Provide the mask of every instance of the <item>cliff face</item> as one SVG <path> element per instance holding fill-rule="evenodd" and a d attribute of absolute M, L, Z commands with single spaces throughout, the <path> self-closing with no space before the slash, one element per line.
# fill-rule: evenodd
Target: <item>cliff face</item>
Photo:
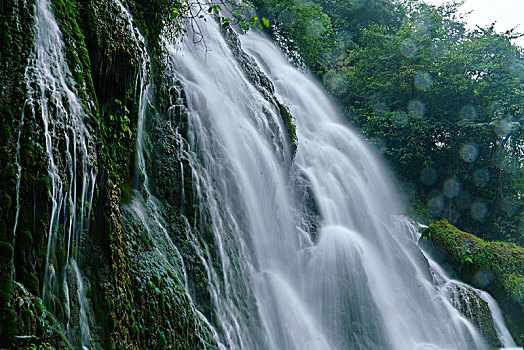
<path fill-rule="evenodd" d="M 56 159 L 57 175 L 63 179 L 63 192 L 75 188 L 80 198 L 81 177 L 69 176 L 67 155 L 76 141 L 65 124 L 57 123 L 57 128 L 64 128 L 53 141 L 52 150 L 47 152 L 48 121 L 42 115 L 58 118 L 59 106 L 42 104 L 53 91 L 39 87 L 39 82 L 31 79 L 33 70 L 38 72 L 38 48 L 35 38 L 40 1 L 4 1 L 1 8 L 0 112 L 1 135 L 0 238 L 0 348 L 48 343 L 61 349 L 86 343 L 91 348 L 140 348 L 170 345 L 182 348 L 201 348 L 208 336 L 205 327 L 198 324 L 180 279 L 162 266 L 155 257 L 145 258 L 154 249 L 142 226 L 135 223 L 129 209 L 135 174 L 135 148 L 140 105 L 139 90 L 144 82 L 139 81 L 145 52 L 153 58 L 147 70 L 153 72 L 148 83 L 166 87 L 161 74 L 166 68 L 162 62 L 158 36 L 175 3 L 129 1 L 126 5 L 115 1 L 87 1 L 61 0 L 52 2 L 51 10 L 62 37 L 66 69 L 64 83 L 79 99 L 83 112 L 83 124 L 87 131 L 86 152 L 94 178 L 92 184 L 93 199 L 81 202 L 85 208 L 64 207 L 61 212 L 53 213 L 53 191 L 56 187 L 48 172 L 50 157 Z M 164 116 L 171 105 L 167 91 L 157 90 L 150 96 L 154 107 L 146 113 Z M 68 229 L 68 216 L 91 212 L 74 246 L 73 230 Z M 175 199 L 172 211 L 177 221 L 184 223 L 179 196 Z M 170 235 L 184 235 L 185 225 L 170 225 Z M 85 172 L 85 166 L 74 164 L 70 167 L 75 174 Z M 67 288 L 51 288 L 54 279 L 61 279 Z M 139 39 L 138 21 L 150 45 Z M 178 156 L 165 149 L 173 163 L 178 163 Z M 173 167 L 168 177 L 175 178 L 180 167 Z M 64 108 L 64 114 L 73 115 L 70 104 Z M 164 132 L 166 138 L 173 137 L 174 128 Z M 125 7 L 137 13 L 136 22 Z M 156 16 L 145 16 L 146 11 L 155 11 Z M 148 129 L 159 128 L 149 120 Z M 75 272 L 73 266 L 81 268 L 82 274 Z M 190 176 L 185 185 L 192 188 Z M 53 219 L 57 227 L 49 227 Z"/>
<path fill-rule="evenodd" d="M 452 277 L 458 278 L 476 287 L 487 291 L 494 297 L 501 309 L 508 327 L 514 339 L 518 339 L 524 327 L 524 248 L 509 243 L 499 242 L 486 242 L 470 234 L 461 231 L 444 221 L 440 221 L 431 225 L 423 232 L 420 242 L 452 275 Z"/>
<path fill-rule="evenodd" d="M 186 92 L 172 76 L 161 37 L 162 30 L 167 27 L 172 39 L 184 32 L 180 17 L 173 16 L 173 7 L 185 12 L 184 4 L 176 1 L 62 0 L 4 1 L 0 11 L 0 75 L 2 83 L 0 94 L 0 347 L 11 348 L 42 344 L 60 348 L 78 347 L 132 349 L 173 347 L 187 349 L 217 348 L 216 343 L 205 320 L 215 317 L 208 288 L 208 271 L 199 257 L 205 253 L 221 276 L 210 223 L 204 205 L 195 202 L 192 170 L 187 157 L 189 140 Z M 242 50 L 235 35 L 230 33 L 235 51 L 253 80 L 280 113 L 294 148 L 296 139 L 292 117 L 286 107 L 277 100 L 270 82 Z M 208 247 L 206 252 L 197 251 L 200 245 Z M 143 170 L 138 163 L 140 156 L 144 162 Z M 48 43 L 54 33 L 54 47 Z M 141 146 L 141 153 L 137 155 L 137 141 Z M 188 297 L 188 289 L 195 300 Z"/>

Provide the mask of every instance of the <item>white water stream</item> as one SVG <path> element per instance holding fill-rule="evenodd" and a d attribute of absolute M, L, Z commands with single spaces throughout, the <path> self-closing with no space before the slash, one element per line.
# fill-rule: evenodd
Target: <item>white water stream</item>
<path fill-rule="evenodd" d="M 43 127 L 49 184 L 49 195 L 51 204 L 45 271 L 42 289 L 42 299 L 47 302 L 53 299 L 61 300 L 64 304 L 67 317 L 66 332 L 69 336 L 69 328 L 72 322 L 76 323 L 80 339 L 70 339 L 74 345 L 78 340 L 83 348 L 87 346 L 90 332 L 86 314 L 88 306 L 83 288 L 82 273 L 76 261 L 80 247 L 82 235 L 87 231 L 93 197 L 96 174 L 94 154 L 87 149 L 93 146 L 90 134 L 83 122 L 87 115 L 77 94 L 74 80 L 67 63 L 63 38 L 51 8 L 51 2 L 47 0 L 37 0 L 35 8 L 35 33 L 32 50 L 26 71 L 27 93 L 26 105 L 29 105 L 37 123 Z M 71 320 L 71 297 L 78 301 L 78 321 Z M 54 260 L 59 251 L 65 252 L 65 260 L 60 267 L 59 262 Z M 78 295 L 70 295 L 71 284 L 75 284 Z M 24 115 L 19 126 L 24 126 Z M 19 186 L 17 184 L 17 206 Z"/>
<path fill-rule="evenodd" d="M 170 50 L 177 77 L 187 92 L 192 152 L 188 154 L 194 174 L 197 202 L 208 206 L 223 270 L 221 277 L 206 263 L 210 288 L 224 347 L 231 349 L 385 349 L 483 349 L 489 347 L 476 328 L 441 296 L 409 225 L 398 220 L 401 210 L 394 187 L 385 168 L 370 146 L 344 122 L 326 94 L 311 78 L 292 67 L 274 44 L 255 32 L 242 37 L 242 44 L 275 85 L 277 98 L 289 107 L 297 122 L 298 148 L 295 159 L 291 158 L 283 123 L 277 109 L 253 84 L 224 39 L 218 25 L 211 20 L 200 25 L 205 45 L 187 40 L 180 48 Z M 306 215 L 294 198 L 303 188 L 297 187 L 297 179 L 302 179 L 302 185 L 310 188 L 320 215 L 318 232 L 307 232 L 302 224 Z"/>

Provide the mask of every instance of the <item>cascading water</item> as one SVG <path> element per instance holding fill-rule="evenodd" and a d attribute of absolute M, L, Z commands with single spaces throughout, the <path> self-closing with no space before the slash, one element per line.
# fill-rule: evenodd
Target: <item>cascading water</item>
<path fill-rule="evenodd" d="M 186 91 L 189 108 L 189 149 L 185 154 L 192 168 L 197 208 L 209 208 L 205 213 L 196 213 L 211 222 L 221 271 L 216 271 L 205 253 L 200 256 L 206 268 L 215 314 L 215 324 L 223 347 L 231 349 L 367 349 L 382 348 L 405 349 L 482 349 L 489 347 L 474 325 L 456 309 L 435 283 L 428 262 L 417 245 L 411 226 L 397 218 L 401 212 L 392 183 L 379 159 L 359 135 L 346 126 L 323 90 L 310 78 L 292 67 L 273 43 L 254 32 L 244 36 L 242 42 L 275 85 L 277 99 L 288 105 L 297 122 L 298 148 L 293 160 L 284 124 L 277 106 L 264 89 L 224 38 L 232 34 L 222 32 L 216 23 L 209 21 L 200 25 L 205 44 L 187 41 L 178 49 L 171 49 L 170 54 L 176 77 Z M 309 208 L 295 200 L 308 192 L 312 198 Z M 500 336 L 503 345 L 512 346 L 506 336 Z M 312 225 L 303 224 L 316 217 Z"/>
<path fill-rule="evenodd" d="M 158 206 L 158 201 L 150 192 L 148 176 L 146 167 L 145 146 L 144 146 L 147 141 L 146 129 L 146 119 L 150 101 L 150 77 L 149 73 L 150 65 L 150 58 L 147 52 L 144 38 L 138 29 L 132 25 L 133 21 L 131 13 L 120 1 L 116 1 L 124 16 L 128 30 L 134 34 L 138 44 L 141 49 L 141 68 L 137 77 L 135 90 L 138 92 L 138 116 L 136 150 L 136 161 L 138 168 L 137 178 L 134 190 L 132 202 L 129 207 L 139 219 L 141 223 L 154 240 L 157 247 L 161 247 L 156 251 L 160 254 L 167 260 L 182 282 L 186 281 L 185 270 L 183 267 L 183 260 L 176 246 L 170 238 Z"/>
<path fill-rule="evenodd" d="M 135 86 L 138 115 L 136 154 L 136 180 L 130 202 L 122 207 L 124 234 L 140 233 L 145 247 L 135 256 L 129 255 L 138 285 L 153 271 L 173 271 L 164 276 L 166 298 L 187 294 L 198 344 L 205 348 L 211 335 L 220 349 L 484 349 L 494 342 L 479 327 L 485 320 L 478 317 L 477 310 L 487 311 L 500 346 L 515 346 L 493 299 L 486 293 L 451 279 L 417 246 L 418 232 L 416 226 L 400 217 L 401 210 L 387 172 L 371 148 L 345 124 L 325 93 L 313 80 L 290 65 L 277 47 L 259 34 L 251 33 L 240 39 L 248 54 L 244 53 L 237 36 L 211 20 L 198 23 L 203 39 L 192 43 L 190 34 L 179 48 L 168 47 L 167 41 L 160 42 L 167 52 L 167 65 L 174 93 L 168 118 L 184 116 L 178 125 L 187 131 L 172 130 L 180 167 L 181 225 L 174 229 L 170 208 L 154 196 L 155 173 L 149 174 L 152 144 L 148 126 L 158 122 L 157 110 L 151 106 L 156 87 L 150 74 L 151 64 L 145 41 L 128 10 L 119 0 L 114 0 L 138 49 L 141 65 Z M 97 337 L 103 332 L 93 331 L 93 311 L 85 291 L 90 289 L 89 281 L 83 277 L 79 250 L 89 227 L 97 171 L 93 139 L 84 121 L 88 114 L 67 64 L 63 38 L 51 9 L 51 0 L 37 0 L 35 8 L 35 36 L 25 75 L 27 98 L 20 118 L 15 159 L 18 181 L 16 187 L 15 244 L 20 215 L 21 153 L 24 126 L 32 114 L 45 144 L 50 202 L 47 249 L 42 295 L 47 307 L 64 309 L 63 326 L 71 346 L 86 348 L 99 346 Z M 195 280 L 194 266 L 202 269 L 207 290 Z M 185 191 L 186 174 L 190 167 L 193 188 L 190 195 Z M 288 108 L 296 119 L 296 140 L 287 117 Z M 185 262 L 188 252 L 195 255 Z M 16 278 L 13 259 L 12 276 Z"/>
<path fill-rule="evenodd" d="M 183 285 L 187 292 L 188 278 L 183 258 L 177 246 L 172 240 L 162 204 L 151 192 L 147 167 L 147 148 L 151 142 L 147 129 L 148 116 L 151 112 L 150 105 L 152 86 L 150 73 L 151 65 L 150 57 L 147 51 L 145 39 L 137 27 L 133 26 L 133 18 L 130 12 L 121 2 L 117 0 L 117 4 L 124 16 L 128 31 L 134 33 L 141 54 L 141 68 L 136 81 L 135 91 L 137 92 L 138 112 L 136 151 L 136 159 L 137 171 L 131 202 L 123 208 L 124 214 L 124 220 L 136 220 L 153 242 L 155 248 L 151 255 L 143 258 L 152 260 L 175 273 L 179 284 Z M 218 335 L 208 320 L 197 308 L 192 310 L 198 318 L 194 331 L 197 336 L 202 340 L 201 345 L 205 347 L 207 343 L 204 339 L 206 336 L 205 332 L 209 329 L 218 343 Z M 192 305 L 191 294 L 187 294 Z M 206 326 L 206 331 L 202 330 Z M 182 146 L 182 142 L 178 143 Z"/>
<path fill-rule="evenodd" d="M 71 342 L 86 347 L 89 341 L 90 329 L 87 315 L 89 306 L 83 290 L 83 276 L 77 262 L 82 236 L 87 232 L 95 184 L 96 172 L 94 152 L 90 152 L 88 148 L 93 146 L 90 134 L 84 123 L 86 113 L 75 91 L 75 84 L 67 64 L 62 35 L 53 14 L 50 0 L 37 0 L 35 8 L 35 33 L 33 46 L 25 76 L 27 84 L 27 97 L 26 104 L 43 128 L 49 183 L 49 194 L 51 206 L 44 280 L 42 290 L 42 300 L 49 302 L 55 299 L 64 304 L 67 319 L 66 332 Z M 73 318 L 71 303 L 73 299 L 78 303 L 78 315 Z M 60 261 L 58 255 L 63 253 L 65 261 Z M 22 115 L 21 129 L 24 124 Z"/>

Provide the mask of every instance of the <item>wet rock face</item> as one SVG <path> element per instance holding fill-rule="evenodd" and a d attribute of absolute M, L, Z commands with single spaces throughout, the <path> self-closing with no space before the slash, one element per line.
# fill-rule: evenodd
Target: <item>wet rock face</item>
<path fill-rule="evenodd" d="M 68 349 L 68 343 L 64 335 L 60 331 L 60 327 L 57 326 L 57 322 L 51 314 L 46 309 L 41 299 L 35 296 L 28 291 L 20 284 L 15 284 L 14 289 L 16 295 L 11 302 L 15 312 L 14 316 L 18 329 L 19 334 L 15 338 L 14 345 L 18 348 L 24 348 L 37 341 L 44 344 L 53 344 L 56 349 Z"/>
<path fill-rule="evenodd" d="M 453 306 L 465 317 L 474 324 L 491 346 L 496 347 L 501 347 L 502 345 L 498 337 L 490 310 L 487 302 L 483 300 L 477 291 L 466 285 L 460 283 L 450 282 L 447 287 L 447 294 Z"/>
<path fill-rule="evenodd" d="M 276 96 L 273 84 L 269 78 L 262 71 L 253 58 L 243 50 L 237 33 L 230 28 L 223 30 L 225 38 L 231 48 L 247 78 L 251 81 L 253 85 L 265 98 L 269 102 L 274 106 L 275 110 L 279 116 L 283 125 L 288 138 L 290 150 L 292 155 L 296 153 L 297 145 L 296 124 L 295 119 L 291 114 L 286 106 L 280 102 Z M 269 121 L 271 124 L 271 116 L 266 112 Z"/>
<path fill-rule="evenodd" d="M 129 287 L 134 324 L 127 328 L 137 340 L 134 344 L 140 348 L 161 348 L 192 349 L 211 348 L 215 346 L 207 328 L 203 327 L 196 318 L 194 310 L 183 286 L 184 272 L 177 245 L 172 242 L 179 242 L 179 236 L 183 236 L 186 228 L 183 222 L 170 221 L 165 217 L 175 212 L 157 202 L 143 201 L 139 198 L 135 198 L 132 202 L 122 208 L 122 220 L 125 239 L 126 254 L 130 273 Z M 149 221 L 143 221 L 144 216 Z"/>
<path fill-rule="evenodd" d="M 138 335 L 128 331 L 134 327 L 134 321 L 132 307 L 132 297 L 130 287 L 130 277 L 129 260 L 126 253 L 126 240 L 122 224 L 122 216 L 119 205 L 121 194 L 119 189 L 115 184 L 107 183 L 106 186 L 105 200 L 103 213 L 105 222 L 104 227 L 111 228 L 106 237 L 107 237 L 108 257 L 109 264 L 98 267 L 105 270 L 101 281 L 99 281 L 103 297 L 100 301 L 103 311 L 107 314 L 106 318 L 106 335 L 110 344 L 120 344 L 125 345 L 129 349 L 138 349 Z M 103 259 L 98 261 L 103 263 Z"/>
<path fill-rule="evenodd" d="M 148 170 L 152 175 L 154 183 L 154 192 L 157 197 L 164 199 L 171 205 L 176 208 L 180 208 L 181 212 L 194 213 L 192 186 L 192 171 L 187 159 L 184 154 L 187 149 L 188 108 L 184 90 L 177 81 L 172 86 L 168 88 L 168 96 L 169 106 L 166 113 L 166 116 L 157 118 L 154 126 L 151 132 L 152 140 L 152 149 L 150 167 Z"/>

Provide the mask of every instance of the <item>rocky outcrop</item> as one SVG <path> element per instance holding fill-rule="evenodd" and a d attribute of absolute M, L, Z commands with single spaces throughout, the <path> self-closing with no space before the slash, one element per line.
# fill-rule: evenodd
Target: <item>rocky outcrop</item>
<path fill-rule="evenodd" d="M 515 341 L 519 344 L 519 335 L 524 331 L 524 249 L 514 244 L 502 242 L 486 242 L 470 234 L 461 231 L 445 221 L 438 221 L 423 231 L 420 243 L 437 261 L 443 265 L 454 278 L 458 278 L 475 287 L 489 292 L 495 299 L 503 312 L 506 323 Z"/>
<path fill-rule="evenodd" d="M 242 49 L 241 43 L 237 33 L 227 25 L 223 31 L 225 37 L 244 73 L 254 86 L 265 98 L 269 102 L 275 107 L 276 112 L 280 117 L 287 135 L 292 156 L 296 151 L 298 142 L 296 132 L 295 120 L 287 107 L 279 101 L 275 94 L 275 90 L 272 82 L 259 67 L 253 58 Z M 271 115 L 267 115 L 269 123 L 272 121 Z"/>
<path fill-rule="evenodd" d="M 493 318 L 487 302 L 483 300 L 478 292 L 473 288 L 464 284 L 451 281 L 446 286 L 447 295 L 453 306 L 465 317 L 474 324 L 489 344 L 494 347 L 500 348 L 502 345 L 498 337 Z"/>

